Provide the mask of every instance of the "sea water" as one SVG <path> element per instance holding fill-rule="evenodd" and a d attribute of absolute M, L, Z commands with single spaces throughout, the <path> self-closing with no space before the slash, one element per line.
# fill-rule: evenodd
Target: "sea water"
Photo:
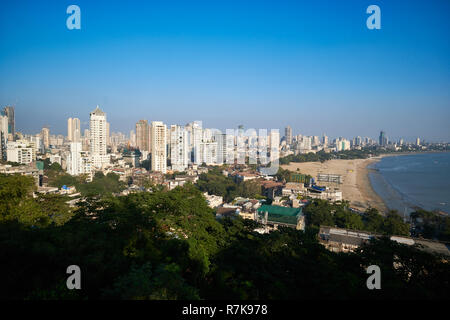
<path fill-rule="evenodd" d="M 426 210 L 438 210 L 450 214 L 450 152 L 444 152 L 442 153 L 431 153 L 415 154 L 384 157 L 379 161 L 369 166 L 369 178 L 374 190 L 383 200 L 389 209 L 396 209 L 401 215 L 408 214 L 418 208 L 422 208 Z"/>

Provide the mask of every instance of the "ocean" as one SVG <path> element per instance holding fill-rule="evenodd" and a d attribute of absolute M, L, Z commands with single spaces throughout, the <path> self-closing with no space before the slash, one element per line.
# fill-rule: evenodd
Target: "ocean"
<path fill-rule="evenodd" d="M 450 215 L 450 152 L 434 153 L 415 154 L 384 157 L 379 161 L 370 165 L 369 176 L 370 181 L 374 190 L 383 200 L 389 209 L 395 209 L 402 215 L 411 213 L 418 207 L 428 210 L 440 210 Z"/>

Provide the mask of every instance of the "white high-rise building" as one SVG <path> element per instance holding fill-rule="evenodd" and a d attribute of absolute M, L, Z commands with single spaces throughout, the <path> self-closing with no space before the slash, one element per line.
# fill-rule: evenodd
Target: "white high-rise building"
<path fill-rule="evenodd" d="M 0 159 L 2 160 L 6 160 L 7 156 L 7 149 L 8 129 L 8 117 L 6 116 L 0 115 Z"/>
<path fill-rule="evenodd" d="M 200 164 L 206 163 L 204 164 L 208 165 L 214 165 L 218 163 L 218 142 L 212 141 L 207 141 L 205 142 L 201 142 L 200 145 Z"/>
<path fill-rule="evenodd" d="M 189 147 L 189 140 L 188 131 L 184 127 L 177 125 L 171 125 L 170 130 L 170 154 L 172 170 L 181 172 L 188 168 L 189 160 L 189 154 L 190 156 Z"/>
<path fill-rule="evenodd" d="M 202 141 L 203 137 L 202 121 L 195 121 L 186 125 L 186 130 L 188 130 L 189 134 L 189 138 L 190 158 L 192 163 L 197 164 L 202 164 L 201 160 L 200 145 Z"/>
<path fill-rule="evenodd" d="M 270 161 L 275 161 L 273 160 L 279 159 L 279 153 L 280 137 L 279 130 L 273 129 L 270 132 L 269 138 L 270 140 Z"/>
<path fill-rule="evenodd" d="M 328 136 L 327 136 L 324 134 L 323 133 L 322 143 L 324 147 L 327 147 L 328 145 Z"/>
<path fill-rule="evenodd" d="M 217 164 L 222 164 L 226 163 L 227 155 L 227 139 L 226 134 L 219 131 L 218 131 L 213 134 L 213 138 L 216 143 L 217 141 Z"/>
<path fill-rule="evenodd" d="M 106 114 L 97 106 L 95 110 L 90 113 L 90 128 L 89 132 L 90 136 L 90 154 L 92 158 L 92 163 L 93 167 L 97 168 L 101 168 L 103 164 L 110 163 L 110 158 L 107 152 L 107 127 Z"/>
<path fill-rule="evenodd" d="M 165 173 L 167 172 L 167 154 L 166 149 L 167 139 L 167 129 L 166 125 L 159 121 L 152 121 L 151 124 L 151 170 L 160 172 Z"/>
<path fill-rule="evenodd" d="M 79 142 L 81 138 L 81 133 L 80 120 L 77 118 L 69 118 L 68 121 L 68 127 L 67 125 L 68 131 L 68 141 L 73 142 Z"/>
<path fill-rule="evenodd" d="M 72 175 L 87 174 L 91 174 L 91 168 L 92 162 L 91 157 L 89 157 L 87 152 L 82 150 L 82 142 L 71 142 L 70 145 L 70 152 L 67 158 L 67 172 Z"/>
<path fill-rule="evenodd" d="M 111 144 L 110 137 L 110 126 L 109 122 L 106 122 L 106 139 L 107 145 L 110 145 Z"/>

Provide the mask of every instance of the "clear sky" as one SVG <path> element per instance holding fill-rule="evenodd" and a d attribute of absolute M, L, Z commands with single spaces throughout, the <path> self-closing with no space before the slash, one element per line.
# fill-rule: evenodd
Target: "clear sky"
<path fill-rule="evenodd" d="M 90 113 L 98 103 L 106 113 L 112 130 L 128 133 L 139 119 L 160 120 L 168 124 L 181 124 L 202 119 L 205 127 L 224 129 L 242 124 L 247 128 L 280 128 L 291 125 L 295 134 L 342 136 L 351 138 L 357 135 L 377 137 L 382 128 L 388 136 L 450 141 L 450 0 L 400 1 L 396 0 L 288 1 L 239 0 L 175 1 L 93 1 L 73 0 L 69 1 L 1 0 L 0 8 L 0 106 L 16 105 L 16 129 L 26 133 L 37 133 L 43 125 L 50 125 L 51 133 L 66 133 L 67 117 L 78 117 L 86 125 Z M 373 3 L 381 8 L 381 30 L 369 30 L 366 26 L 366 8 Z M 67 30 L 67 6 L 77 4 L 81 10 L 81 30 Z"/>

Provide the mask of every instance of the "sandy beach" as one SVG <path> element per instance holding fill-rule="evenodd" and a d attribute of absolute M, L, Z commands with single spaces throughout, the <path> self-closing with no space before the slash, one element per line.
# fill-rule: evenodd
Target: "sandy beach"
<path fill-rule="evenodd" d="M 377 208 L 381 212 L 386 212 L 387 208 L 383 201 L 374 191 L 370 183 L 368 174 L 370 169 L 366 167 L 374 162 L 378 161 L 384 156 L 380 156 L 367 159 L 343 160 L 330 160 L 323 163 L 317 162 L 290 163 L 290 164 L 280 166 L 285 169 L 297 172 L 297 167 L 301 173 L 310 175 L 317 181 L 317 173 L 337 174 L 342 176 L 343 182 L 341 185 L 322 183 L 317 183 L 321 185 L 327 185 L 332 188 L 337 188 L 341 190 L 344 200 L 350 200 L 351 207 L 363 211 L 369 207 Z"/>

